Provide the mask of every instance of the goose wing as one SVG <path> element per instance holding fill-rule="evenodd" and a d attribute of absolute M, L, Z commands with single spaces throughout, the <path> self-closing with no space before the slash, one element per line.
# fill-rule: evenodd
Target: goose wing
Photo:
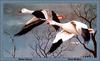
<path fill-rule="evenodd" d="M 77 30 L 81 29 L 80 33 L 81 31 L 81 34 L 82 38 L 83 36 L 84 42 L 89 42 L 90 38 L 90 34 L 88 28 L 89 27 L 85 24 L 80 22 L 76 22 L 76 26 Z"/>
<path fill-rule="evenodd" d="M 52 19 L 57 22 L 60 23 L 60 21 L 57 16 L 55 12 L 53 10 L 52 12 Z M 59 30 L 60 27 L 55 25 L 51 25 L 57 30 L 55 31 Z"/>
<path fill-rule="evenodd" d="M 64 31 L 60 31 L 62 32 L 58 32 L 55 38 L 49 51 L 48 50 L 48 54 L 49 54 L 55 51 L 63 42 L 68 40 L 72 38 L 74 35 L 75 34 L 68 33 Z"/>
<path fill-rule="evenodd" d="M 83 38 L 85 43 L 88 42 L 89 42 L 90 38 L 90 34 L 88 29 L 82 28 L 81 27 L 82 30 L 81 35 Z"/>
<path fill-rule="evenodd" d="M 20 31 L 13 36 L 20 36 L 25 34 L 31 30 L 35 27 L 45 22 L 46 21 L 43 21 L 35 17 L 34 16 L 31 20 L 27 21 L 21 30 L 22 31 Z"/>

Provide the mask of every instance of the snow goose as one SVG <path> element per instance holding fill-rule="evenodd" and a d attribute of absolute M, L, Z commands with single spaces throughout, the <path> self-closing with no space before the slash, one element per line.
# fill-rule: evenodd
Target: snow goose
<path fill-rule="evenodd" d="M 75 34 L 69 33 L 63 30 L 57 33 L 55 38 L 54 41 L 53 41 L 51 46 L 48 52 L 46 53 L 49 54 L 55 51 L 63 42 L 68 40 L 75 36 Z"/>
<path fill-rule="evenodd" d="M 84 43 L 85 43 L 89 42 L 90 38 L 90 33 L 94 33 L 94 30 L 93 29 L 89 29 L 86 24 L 76 21 L 71 21 L 67 23 L 59 23 L 52 20 L 53 21 L 49 21 L 48 20 L 49 24 L 54 25 L 56 25 L 62 28 L 63 30 L 60 32 L 58 32 L 54 40 L 50 49 L 47 53 L 49 54 L 55 51 L 63 42 L 68 40 L 74 37 L 75 36 L 81 35 L 83 37 L 84 41 Z"/>
<path fill-rule="evenodd" d="M 55 12 L 48 9 L 39 10 L 35 10 L 35 11 L 24 8 L 22 8 L 20 12 L 20 13 L 24 13 L 34 15 L 34 17 L 30 20 L 26 22 L 25 27 L 24 25 L 20 32 L 17 33 L 13 36 L 20 36 L 27 33 L 28 32 L 33 29 L 33 28 L 38 26 L 45 22 L 47 20 L 41 20 L 44 19 L 49 19 L 50 16 L 50 20 L 52 17 L 52 21 L 53 20 L 60 23 L 59 19 L 62 19 L 61 16 L 57 16 L 57 14 Z M 59 30 L 59 26 L 53 25 L 52 26 L 57 30 Z"/>

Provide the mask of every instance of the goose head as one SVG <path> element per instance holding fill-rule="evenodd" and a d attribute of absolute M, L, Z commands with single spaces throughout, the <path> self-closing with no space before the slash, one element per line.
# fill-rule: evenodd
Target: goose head
<path fill-rule="evenodd" d="M 34 11 L 24 8 L 22 8 L 19 12 L 19 13 L 23 13 L 32 14 Z"/>

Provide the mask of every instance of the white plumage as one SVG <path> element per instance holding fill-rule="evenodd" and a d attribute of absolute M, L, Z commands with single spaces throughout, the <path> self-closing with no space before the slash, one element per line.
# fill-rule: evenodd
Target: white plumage
<path fill-rule="evenodd" d="M 93 29 L 89 29 L 87 25 L 78 21 L 71 21 L 67 23 L 59 23 L 52 20 L 48 20 L 49 24 L 52 25 L 56 25 L 62 28 L 62 31 L 58 32 L 55 38 L 49 51 L 48 50 L 48 54 L 49 54 L 56 50 L 62 43 L 63 42 L 68 40 L 75 36 L 77 36 L 81 35 L 83 37 L 84 41 L 84 43 L 89 42 L 90 38 L 90 32 L 91 34 L 94 30 Z"/>
<path fill-rule="evenodd" d="M 26 25 L 22 27 L 24 28 L 20 29 L 22 30 L 20 31 L 13 36 L 20 36 L 25 34 L 31 30 L 35 27 L 36 27 L 44 23 L 44 21 L 45 23 L 47 19 L 48 20 L 53 20 L 57 22 L 61 22 L 60 21 L 58 17 L 60 16 L 56 16 L 58 15 L 53 11 L 48 9 L 36 10 L 31 10 L 24 8 L 22 8 L 20 12 L 20 13 L 24 13 L 33 15 L 33 19 L 32 17 L 31 19 L 24 24 Z M 52 26 L 57 30 L 59 30 L 59 27 L 55 25 Z M 42 19 L 43 19 L 43 20 L 42 21 Z M 44 20 L 44 19 L 45 19 L 45 20 Z"/>
<path fill-rule="evenodd" d="M 62 39 L 63 42 L 70 39 L 71 38 L 76 34 L 70 34 L 66 32 L 63 30 L 57 33 L 55 38 L 53 42 L 54 43 L 58 42 L 58 40 Z"/>

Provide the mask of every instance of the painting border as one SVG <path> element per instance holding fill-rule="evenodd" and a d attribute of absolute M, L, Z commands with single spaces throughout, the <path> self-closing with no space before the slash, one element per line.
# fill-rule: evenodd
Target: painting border
<path fill-rule="evenodd" d="M 3 4 L 6 3 L 43 3 L 47 4 L 56 3 L 56 4 L 61 3 L 96 3 L 97 5 L 97 24 L 96 22 L 97 28 L 97 32 L 98 30 L 97 35 L 97 39 L 98 43 L 97 44 L 97 58 L 82 58 L 78 60 L 89 61 L 96 61 L 100 60 L 100 52 L 98 51 L 100 51 L 99 47 L 100 45 L 100 41 L 98 41 L 99 39 L 100 40 L 99 34 L 100 36 L 99 32 L 100 34 L 100 26 L 99 28 L 100 20 L 100 13 L 99 15 L 100 11 L 100 1 L 98 0 L 83 0 L 85 1 L 77 0 L 65 0 L 67 1 L 63 0 L 62 1 L 58 0 L 50 0 L 52 1 L 48 0 L 43 1 L 39 0 L 40 1 L 36 0 L 32 1 L 33 0 L 27 0 L 29 1 L 25 0 L 26 1 L 23 0 L 19 1 L 21 0 L 14 1 L 16 0 L 1 0 L 0 5 L 1 10 L 0 11 L 0 20 L 1 18 L 0 23 L 0 58 L 1 56 L 0 61 L 6 61 L 13 60 L 11 61 L 16 60 L 21 61 L 19 60 L 16 58 L 17 59 L 9 58 L 5 58 L 1 57 L 3 56 L 2 52 L 3 54 L 2 47 L 3 47 L 2 44 L 2 36 L 3 32 L 2 34 L 3 29 L 2 31 L 3 25 L 2 27 L 3 15 Z M 64 60 L 72 61 L 68 59 L 60 59 L 62 58 L 58 59 L 53 59 L 47 58 L 49 59 L 43 58 L 39 59 L 32 59 L 32 61 L 41 61 L 39 60 L 53 61 L 53 60 L 56 61 L 54 60 L 61 61 L 66 61 Z M 71 60 L 73 61 L 73 59 Z"/>

